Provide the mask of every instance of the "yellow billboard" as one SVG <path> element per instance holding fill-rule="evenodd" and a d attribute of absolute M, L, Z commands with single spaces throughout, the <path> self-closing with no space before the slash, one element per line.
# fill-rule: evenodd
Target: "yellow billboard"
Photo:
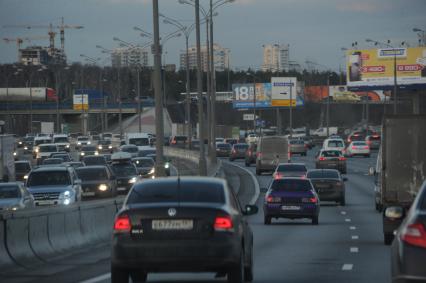
<path fill-rule="evenodd" d="M 348 87 L 360 87 L 389 86 L 394 85 L 394 74 L 396 66 L 396 76 L 398 85 L 405 85 L 426 84 L 426 47 L 418 47 L 414 48 L 389 48 L 379 49 L 357 50 L 349 50 L 347 53 L 347 83 Z"/>

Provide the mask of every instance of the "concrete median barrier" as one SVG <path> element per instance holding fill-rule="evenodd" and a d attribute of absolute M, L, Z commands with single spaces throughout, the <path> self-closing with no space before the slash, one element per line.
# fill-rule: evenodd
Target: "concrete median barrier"
<path fill-rule="evenodd" d="M 52 247 L 49 241 L 48 226 L 48 215 L 41 215 L 39 216 L 29 217 L 29 241 L 31 245 L 32 249 L 37 257 L 45 261 L 47 261 L 50 256 L 56 252 Z"/>
<path fill-rule="evenodd" d="M 65 233 L 68 239 L 68 242 L 70 246 L 66 248 L 72 248 L 79 247 L 85 244 L 84 238 L 83 238 L 81 230 L 80 219 L 80 211 L 79 209 L 75 209 L 75 210 L 68 212 L 64 214 L 65 220 L 64 224 L 65 228 Z"/>
<path fill-rule="evenodd" d="M 6 226 L 6 222 L 2 219 L 0 219 L 0 267 L 4 267 L 6 268 L 11 267 L 15 265 L 15 262 L 11 259 L 8 251 L 6 245 L 6 232 L 5 234 Z"/>
<path fill-rule="evenodd" d="M 70 247 L 70 244 L 67 237 L 65 229 L 65 214 L 63 213 L 56 213 L 54 214 L 50 214 L 48 217 L 48 237 L 51 244 L 54 250 L 58 252 L 62 252 L 66 250 Z"/>

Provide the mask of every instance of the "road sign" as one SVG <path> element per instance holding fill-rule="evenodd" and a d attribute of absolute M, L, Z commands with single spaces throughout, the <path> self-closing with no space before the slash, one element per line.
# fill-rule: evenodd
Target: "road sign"
<path fill-rule="evenodd" d="M 246 121 L 253 121 L 254 119 L 254 114 L 243 114 L 243 120 Z"/>

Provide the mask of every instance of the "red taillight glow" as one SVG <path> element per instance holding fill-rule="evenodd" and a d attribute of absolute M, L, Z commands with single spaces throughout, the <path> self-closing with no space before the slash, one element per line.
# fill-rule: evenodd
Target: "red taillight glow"
<path fill-rule="evenodd" d="M 326 160 L 326 158 L 324 157 L 319 157 L 319 160 L 322 161 Z"/>
<path fill-rule="evenodd" d="M 355 146 L 350 147 L 353 149 L 357 149 L 357 147 Z"/>
<path fill-rule="evenodd" d="M 171 144 L 172 142 L 172 144 L 176 144 L 176 140 L 172 140 Z"/>
<path fill-rule="evenodd" d="M 317 203 L 318 199 L 315 197 L 312 197 L 308 198 L 304 198 L 303 197 L 302 202 L 307 203 Z"/>
<path fill-rule="evenodd" d="M 280 179 L 284 176 L 282 174 L 277 172 L 277 173 L 274 174 L 274 179 Z"/>
<path fill-rule="evenodd" d="M 131 228 L 131 226 L 130 219 L 128 215 L 121 215 L 117 217 L 114 224 L 114 232 L 130 232 Z"/>
<path fill-rule="evenodd" d="M 417 246 L 421 247 L 426 248 L 426 234 L 425 227 L 420 223 L 413 223 L 415 224 L 411 224 L 404 228 L 401 234 L 401 240 L 411 245 Z"/>
<path fill-rule="evenodd" d="M 347 159 L 344 157 L 339 157 L 339 161 L 345 161 Z"/>
<path fill-rule="evenodd" d="M 218 231 L 222 231 L 229 230 L 233 229 L 233 222 L 231 217 L 229 216 L 217 216 L 215 220 L 214 227 L 215 230 Z"/>
<path fill-rule="evenodd" d="M 256 156 L 258 157 L 256 158 L 261 158 L 262 157 L 262 153 L 261 152 L 257 152 Z"/>
<path fill-rule="evenodd" d="M 266 198 L 267 203 L 279 203 L 281 202 L 281 198 L 280 197 L 268 196 Z"/>
<path fill-rule="evenodd" d="M 364 146 L 363 148 L 365 149 L 369 149 L 369 146 Z"/>

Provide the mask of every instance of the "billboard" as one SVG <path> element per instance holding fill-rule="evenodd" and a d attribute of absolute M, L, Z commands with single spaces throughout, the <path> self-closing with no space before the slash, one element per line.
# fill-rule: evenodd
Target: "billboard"
<path fill-rule="evenodd" d="M 88 105 L 89 99 L 89 98 L 88 94 L 74 94 L 73 97 L 73 109 L 76 110 L 88 110 L 89 108 L 89 103 Z"/>
<path fill-rule="evenodd" d="M 357 50 L 349 50 L 347 53 L 347 64 L 346 68 L 347 74 L 347 83 L 348 87 L 388 87 L 394 85 L 394 75 L 395 61 L 396 59 L 397 79 L 397 84 L 401 86 L 416 85 L 424 85 L 426 88 L 426 47 L 416 47 L 414 48 L 391 48 L 379 49 Z"/>
<path fill-rule="evenodd" d="M 236 109 L 240 108 L 245 109 L 254 107 L 254 84 L 232 84 L 234 98 L 233 103 L 233 108 Z M 271 83 L 256 83 L 256 97 L 255 108 L 267 108 L 271 106 Z"/>
<path fill-rule="evenodd" d="M 305 87 L 304 92 L 306 101 L 317 103 L 325 102 L 329 94 L 331 98 L 330 100 L 337 103 L 354 103 L 366 101 L 367 97 L 370 102 L 381 103 L 386 101 L 390 101 L 391 93 L 390 91 L 379 90 L 357 91 L 350 91 L 347 86 L 343 85 L 331 86 L 322 85 L 324 86 L 311 86 Z"/>
<path fill-rule="evenodd" d="M 272 91 L 272 95 L 271 106 L 276 107 L 286 107 L 290 106 L 290 101 L 292 102 L 292 106 L 302 106 L 304 101 L 302 88 L 297 84 L 297 78 L 293 77 L 272 77 L 271 79 Z"/>

